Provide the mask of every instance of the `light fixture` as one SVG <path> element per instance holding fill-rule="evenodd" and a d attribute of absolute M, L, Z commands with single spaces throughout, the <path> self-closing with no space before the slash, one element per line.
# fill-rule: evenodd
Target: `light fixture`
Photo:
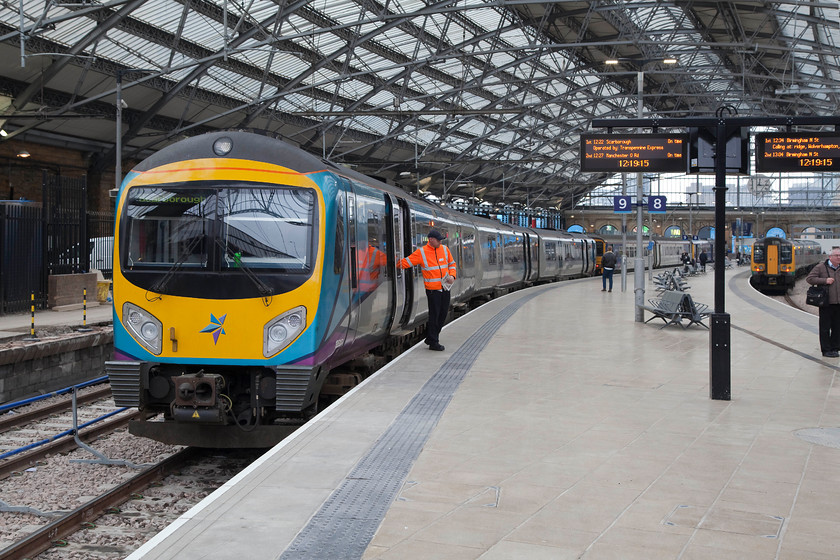
<path fill-rule="evenodd" d="M 668 57 L 670 58 L 666 58 L 661 61 L 665 64 L 675 64 L 678 62 L 676 58 L 672 58 Z"/>
<path fill-rule="evenodd" d="M 22 159 L 29 158 L 31 154 L 26 150 L 22 150 L 17 153 L 17 157 Z"/>
<path fill-rule="evenodd" d="M 8 134 L 4 129 L 0 129 L 0 137 L 6 137 Z"/>
<path fill-rule="evenodd" d="M 605 60 L 604 64 L 609 65 L 615 65 L 619 64 L 619 60 L 615 59 L 609 59 Z"/>

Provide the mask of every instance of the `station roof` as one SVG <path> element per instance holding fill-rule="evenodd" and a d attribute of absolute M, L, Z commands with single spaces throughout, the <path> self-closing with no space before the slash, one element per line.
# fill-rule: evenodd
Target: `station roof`
<path fill-rule="evenodd" d="M 321 156 L 413 191 L 449 198 L 477 196 L 487 201 L 566 209 L 607 177 L 579 171 L 579 133 L 591 131 L 591 120 L 638 116 L 638 78 L 641 72 L 644 117 L 712 116 L 721 111 L 742 116 L 819 116 L 836 114 L 840 97 L 840 16 L 837 1 L 657 1 L 301 0 L 9 0 L 0 13 L 0 123 L 8 138 L 78 147 L 94 154 L 100 168 L 114 166 L 118 90 L 124 104 L 121 133 L 124 159 L 141 158 L 179 139 L 212 130 L 231 128 L 267 131 Z"/>

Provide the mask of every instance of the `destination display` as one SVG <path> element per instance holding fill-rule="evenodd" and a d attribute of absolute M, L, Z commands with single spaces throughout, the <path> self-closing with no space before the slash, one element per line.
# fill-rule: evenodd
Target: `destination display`
<path fill-rule="evenodd" d="M 840 134 L 836 133 L 761 133 L 756 135 L 756 172 L 791 172 L 814 171 L 840 171 Z"/>
<path fill-rule="evenodd" d="M 653 133 L 651 134 L 582 134 L 580 140 L 581 172 L 686 172 L 688 134 Z"/>

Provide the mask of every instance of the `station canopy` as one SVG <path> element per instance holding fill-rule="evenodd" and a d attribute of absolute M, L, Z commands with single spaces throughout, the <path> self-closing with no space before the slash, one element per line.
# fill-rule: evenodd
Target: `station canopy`
<path fill-rule="evenodd" d="M 579 171 L 579 136 L 594 119 L 636 118 L 641 97 L 644 117 L 712 116 L 721 111 L 737 116 L 836 116 L 840 99 L 840 18 L 837 0 L 781 2 L 749 1 L 579 1 L 251 0 L 8 0 L 0 13 L 0 112 L 1 142 L 13 139 L 78 148 L 91 152 L 93 169 L 114 167 L 117 113 L 122 113 L 123 161 L 136 160 L 180 139 L 218 129 L 252 129 L 275 135 L 323 157 L 420 194 L 431 193 L 443 200 L 475 197 L 494 204 L 515 203 L 565 210 L 608 177 Z"/>

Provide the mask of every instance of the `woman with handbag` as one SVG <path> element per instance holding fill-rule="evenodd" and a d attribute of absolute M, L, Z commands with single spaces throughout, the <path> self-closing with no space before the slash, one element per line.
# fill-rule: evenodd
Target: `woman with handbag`
<path fill-rule="evenodd" d="M 835 358 L 840 356 L 840 246 L 831 250 L 829 257 L 825 262 L 815 265 L 806 278 L 806 282 L 813 286 L 828 286 L 828 304 L 819 307 L 819 337 L 822 356 Z"/>

